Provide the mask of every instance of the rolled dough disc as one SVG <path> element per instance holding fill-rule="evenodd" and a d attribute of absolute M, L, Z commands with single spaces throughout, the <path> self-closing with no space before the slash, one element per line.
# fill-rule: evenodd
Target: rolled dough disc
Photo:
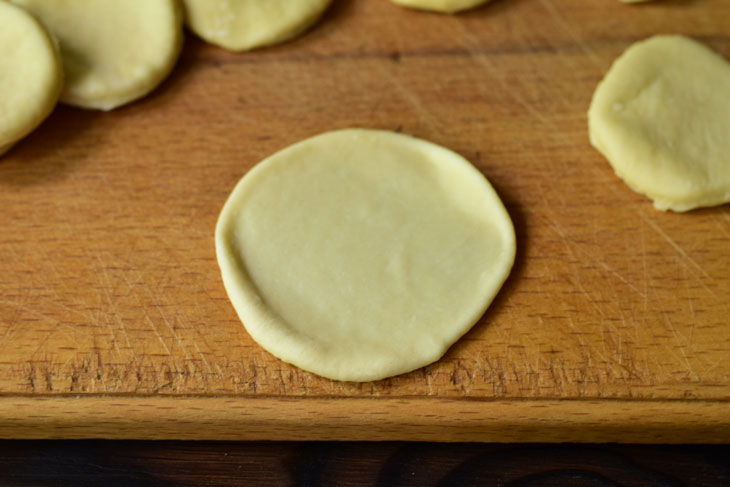
<path fill-rule="evenodd" d="M 699 207 L 718 205 L 730 201 L 730 65 L 720 56 L 696 41 L 682 36 L 657 36 L 633 45 L 617 59 L 595 92 L 588 114 L 591 143 L 609 160 L 617 175 L 636 191 L 650 197 L 658 209 L 682 212 Z"/>
<path fill-rule="evenodd" d="M 441 12 L 452 13 L 477 7 L 478 6 L 486 3 L 490 0 L 391 0 L 395 3 L 404 7 Z"/>
<path fill-rule="evenodd" d="M 52 32 L 59 40 L 66 79 L 66 85 L 61 96 L 61 102 L 85 108 L 109 110 L 133 101 L 149 93 L 165 79 L 174 66 L 182 45 L 182 14 L 175 0 L 125 0 L 121 1 L 99 0 L 10 0 L 35 14 Z"/>
<path fill-rule="evenodd" d="M 386 131 L 351 129 L 323 134 L 291 146 L 258 164 L 239 182 L 224 207 L 216 229 L 216 249 L 225 288 L 246 329 L 259 344 L 274 355 L 301 368 L 329 378 L 346 381 L 369 381 L 404 373 L 434 362 L 481 317 L 510 272 L 515 257 L 515 237 L 511 220 L 496 193 L 482 174 L 460 155 L 426 141 Z"/>
<path fill-rule="evenodd" d="M 52 111 L 58 99 L 62 86 L 62 73 L 60 60 L 55 44 L 43 26 L 31 15 L 19 7 L 0 1 L 0 81 L 0 155 L 6 152 L 16 142 L 36 128 Z"/>
<path fill-rule="evenodd" d="M 315 24 L 330 4 L 330 0 L 183 0 L 186 16 L 186 23 L 193 32 L 206 41 L 232 51 L 243 51 L 283 42 L 296 36 Z"/>

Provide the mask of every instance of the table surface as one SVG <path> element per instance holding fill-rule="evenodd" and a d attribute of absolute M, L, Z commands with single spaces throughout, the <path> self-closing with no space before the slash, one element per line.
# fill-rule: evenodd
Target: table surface
<path fill-rule="evenodd" d="M 685 33 L 730 58 L 728 0 L 666 0 L 631 6 L 612 0 L 500 0 L 455 17 L 412 11 L 383 0 L 337 0 L 318 25 L 293 42 L 249 53 L 230 53 L 189 37 L 173 75 L 149 97 L 109 114 L 61 107 L 37 130 L 0 160 L 0 357 L 0 434 L 7 436 L 118 437 L 277 439 L 387 439 L 517 441 L 609 440 L 720 442 L 730 434 L 730 335 L 727 328 L 730 311 L 730 204 L 680 215 L 656 211 L 648 200 L 628 189 L 587 141 L 586 113 L 594 88 L 616 57 L 632 43 L 657 33 Z M 360 384 L 329 381 L 286 364 L 263 351 L 246 333 L 225 294 L 215 259 L 213 231 L 220 208 L 236 182 L 259 160 L 288 145 L 317 133 L 350 126 L 399 130 L 446 146 L 465 156 L 492 181 L 514 220 L 518 241 L 518 256 L 511 276 L 484 317 L 438 363 L 386 380 Z"/>
<path fill-rule="evenodd" d="M 4 442 L 0 443 L 0 485 L 27 486 L 152 486 L 166 485 L 187 486 L 348 486 L 467 486 L 471 485 L 528 487 L 603 487 L 616 486 L 659 487 L 718 487 L 730 485 L 730 446 L 684 446 L 497 444 L 371 443 L 289 443 L 131 442 L 68 441 L 52 442 Z"/>

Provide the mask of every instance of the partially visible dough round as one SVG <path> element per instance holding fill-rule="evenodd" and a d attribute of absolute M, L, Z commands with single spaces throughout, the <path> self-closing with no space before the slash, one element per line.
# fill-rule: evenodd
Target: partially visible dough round
<path fill-rule="evenodd" d="M 320 18 L 332 0 L 183 0 L 187 24 L 193 32 L 206 41 L 232 51 L 243 51 L 284 42 L 298 35 L 313 25 Z"/>
<path fill-rule="evenodd" d="M 12 145 L 32 131 L 51 113 L 58 99 L 62 86 L 62 73 L 60 59 L 54 42 L 41 24 L 25 10 L 0 0 L 0 61 L 0 155 L 9 150 Z"/>
<path fill-rule="evenodd" d="M 730 65 L 721 57 L 700 43 L 683 36 L 657 36 L 633 45 L 617 59 L 596 90 L 588 113 L 590 141 L 610 162 L 618 176 L 634 190 L 651 198 L 659 210 L 685 211 L 700 207 L 717 205 L 730 201 Z"/>
<path fill-rule="evenodd" d="M 515 237 L 512 223 L 501 201 L 485 177 L 465 159 L 451 151 L 428 142 L 392 132 L 358 129 L 331 132 L 300 142 L 272 156 L 253 168 L 238 184 L 222 210 L 216 229 L 216 250 L 225 288 L 246 329 L 261 346 L 286 362 L 328 378 L 347 381 L 370 381 L 410 371 L 435 361 L 480 318 L 508 276 L 515 257 Z"/>
<path fill-rule="evenodd" d="M 427 10 L 441 12 L 452 13 L 477 7 L 478 6 L 486 3 L 490 0 L 390 0 L 401 6 L 417 9 Z"/>
<path fill-rule="evenodd" d="M 182 45 L 182 14 L 176 0 L 10 0 L 34 13 L 59 40 L 67 84 L 61 96 L 61 102 L 85 108 L 109 110 L 136 100 L 149 93 L 165 79 L 174 66 Z"/>

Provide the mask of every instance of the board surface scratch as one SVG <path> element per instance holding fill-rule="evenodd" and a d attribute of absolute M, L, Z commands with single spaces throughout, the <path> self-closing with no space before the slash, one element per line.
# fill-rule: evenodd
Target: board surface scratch
<path fill-rule="evenodd" d="M 294 42 L 245 54 L 229 53 L 188 36 L 181 60 L 169 80 L 148 98 L 108 114 L 60 107 L 41 127 L 0 160 L 0 435 L 7 437 L 193 437 L 208 420 L 194 411 L 209 408 L 210 429 L 197 436 L 237 439 L 338 439 L 721 441 L 730 437 L 730 205 L 679 214 L 657 212 L 648 200 L 628 189 L 588 142 L 586 113 L 594 88 L 616 57 L 633 42 L 661 32 L 691 35 L 730 60 L 730 2 L 665 0 L 636 6 L 617 2 L 499 0 L 461 16 L 446 16 L 406 10 L 383 0 L 337 0 L 319 25 Z M 318 377 L 277 360 L 258 347 L 245 332 L 225 294 L 216 262 L 213 233 L 219 211 L 236 182 L 257 162 L 280 149 L 315 134 L 348 126 L 398 130 L 451 148 L 473 162 L 493 183 L 514 221 L 519 245 L 514 271 L 484 317 L 442 360 L 411 373 L 372 383 L 339 383 Z M 467 413 L 474 416 L 472 434 L 458 424 Z M 404 407 L 418 417 L 410 425 Z"/>

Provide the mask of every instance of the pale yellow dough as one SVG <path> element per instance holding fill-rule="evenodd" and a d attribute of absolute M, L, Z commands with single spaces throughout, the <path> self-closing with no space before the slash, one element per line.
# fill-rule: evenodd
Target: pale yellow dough
<path fill-rule="evenodd" d="M 67 84 L 61 96 L 61 102 L 85 108 L 109 110 L 136 100 L 150 92 L 166 78 L 177 60 L 182 43 L 182 13 L 176 0 L 10 0 L 34 13 L 59 40 Z"/>
<path fill-rule="evenodd" d="M 216 229 L 216 249 L 225 288 L 246 329 L 257 342 L 276 357 L 322 376 L 343 381 L 368 381 L 404 373 L 434 362 L 481 317 L 510 272 L 515 254 L 515 237 L 511 220 L 496 193 L 482 174 L 460 155 L 426 141 L 386 131 L 351 129 L 323 134 L 291 146 L 258 164 L 239 182 L 224 207 Z"/>
<path fill-rule="evenodd" d="M 717 205 L 730 201 L 730 65 L 723 58 L 698 42 L 682 36 L 657 36 L 633 45 L 617 59 L 595 92 L 588 114 L 590 141 L 610 162 L 618 176 L 634 190 L 651 198 L 659 210 L 685 211 L 700 207 Z"/>
<path fill-rule="evenodd" d="M 434 11 L 439 12 L 452 13 L 477 7 L 478 6 L 486 3 L 490 0 L 390 0 L 401 6 L 417 9 Z"/>
<path fill-rule="evenodd" d="M 187 24 L 193 32 L 206 41 L 233 51 L 243 51 L 284 42 L 298 35 L 313 25 L 321 16 L 330 4 L 332 0 L 183 0 Z"/>
<path fill-rule="evenodd" d="M 62 87 L 62 73 L 60 59 L 55 45 L 50 36 L 38 21 L 24 10 L 0 0 L 0 155 L 6 152 L 16 142 L 32 131 L 50 114 L 56 103 Z"/>

